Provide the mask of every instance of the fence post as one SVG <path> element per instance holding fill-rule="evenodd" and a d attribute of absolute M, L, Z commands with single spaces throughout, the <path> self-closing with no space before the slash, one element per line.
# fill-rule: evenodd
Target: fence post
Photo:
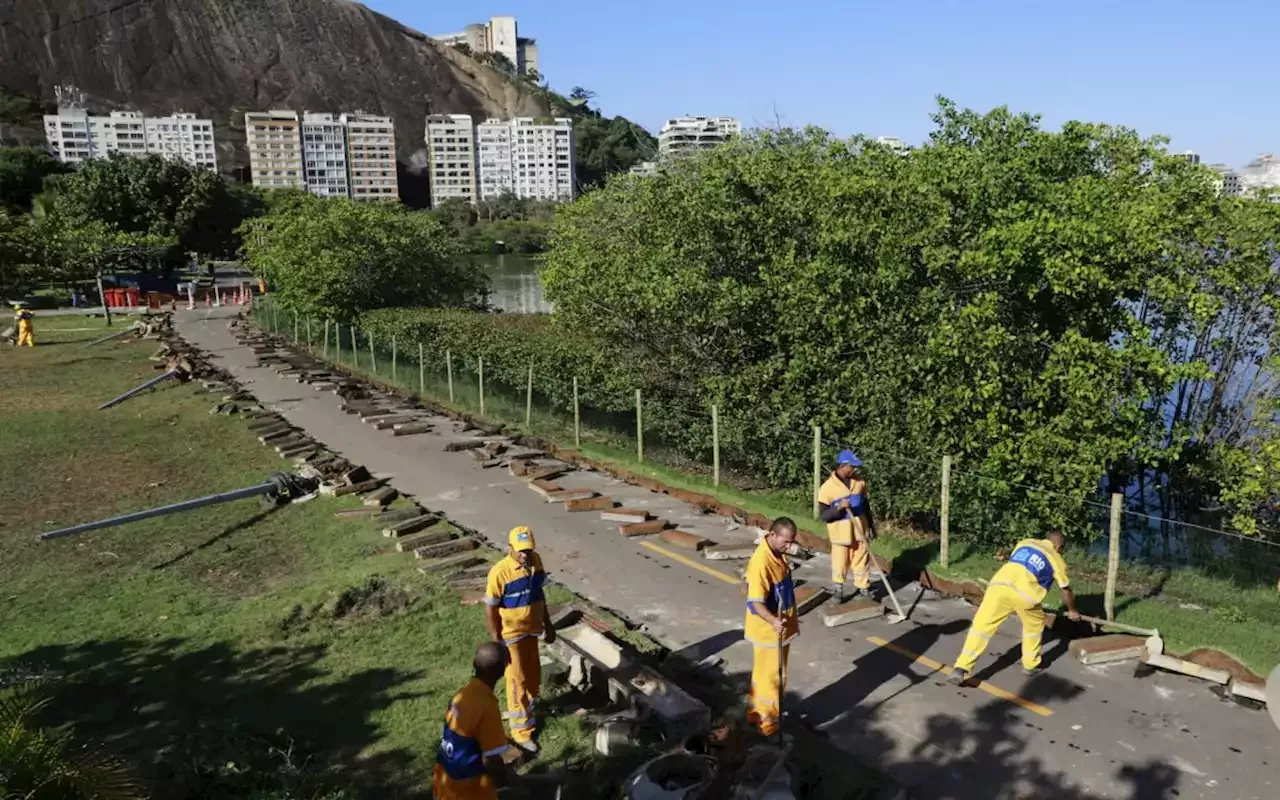
<path fill-rule="evenodd" d="M 529 429 L 531 425 L 532 391 L 533 387 L 533 365 L 531 364 L 528 369 L 528 375 L 526 395 L 525 429 Z"/>
<path fill-rule="evenodd" d="M 307 346 L 309 352 L 312 347 L 312 334 L 311 319 L 309 316 L 306 321 Z"/>
<path fill-rule="evenodd" d="M 816 520 L 819 516 L 819 503 L 818 499 L 821 483 L 821 427 L 816 425 L 813 428 L 813 463 L 812 482 L 813 516 Z"/>
<path fill-rule="evenodd" d="M 950 502 L 950 483 L 952 460 L 952 455 L 944 455 L 942 465 L 941 488 L 940 523 L 940 565 L 945 568 L 949 566 L 949 524 Z"/>
<path fill-rule="evenodd" d="M 718 406 L 712 405 L 711 410 L 713 457 L 713 485 L 719 486 L 720 482 L 720 457 L 718 427 Z"/>
<path fill-rule="evenodd" d="M 450 402 L 453 403 L 455 398 L 454 393 L 453 375 L 451 353 L 450 349 L 446 349 L 447 380 L 448 382 L 448 393 Z"/>
<path fill-rule="evenodd" d="M 635 389 L 635 396 L 637 435 L 637 457 L 639 462 L 643 464 L 643 433 L 642 410 L 642 397 L 640 389 Z"/>
<path fill-rule="evenodd" d="M 423 345 L 419 341 L 418 346 L 419 378 L 419 397 L 425 395 L 425 383 L 424 360 Z"/>
<path fill-rule="evenodd" d="M 335 359 L 336 363 L 341 364 L 341 324 L 335 322 L 334 326 L 335 330 Z"/>
<path fill-rule="evenodd" d="M 277 334 L 279 333 L 278 318 L 278 311 L 274 299 L 271 304 L 272 331 Z"/>
<path fill-rule="evenodd" d="M 292 313 L 293 319 L 293 338 L 295 345 L 300 344 L 299 335 L 299 321 L 296 312 Z"/>
<path fill-rule="evenodd" d="M 1111 498 L 1107 578 L 1106 582 L 1104 600 L 1105 615 L 1108 620 L 1114 620 L 1114 608 L 1120 553 L 1121 524 L 1123 505 L 1123 493 L 1112 493 Z"/>
<path fill-rule="evenodd" d="M 579 401 L 578 380 L 577 376 L 573 376 L 573 402 L 575 447 L 580 447 L 580 414 Z"/>
<path fill-rule="evenodd" d="M 323 359 L 328 360 L 329 341 L 328 337 L 331 321 L 326 318 L 323 335 L 324 340 L 323 347 Z"/>
<path fill-rule="evenodd" d="M 398 376 L 398 363 L 397 341 L 394 335 L 392 337 L 392 383 L 394 386 L 397 382 Z"/>
<path fill-rule="evenodd" d="M 484 379 L 483 357 L 479 355 L 478 360 L 479 395 L 479 412 L 482 417 L 485 412 Z"/>
<path fill-rule="evenodd" d="M 356 328 L 354 324 L 351 327 L 351 338 L 354 367 L 359 370 L 359 364 L 358 360 L 359 356 L 358 341 Z"/>

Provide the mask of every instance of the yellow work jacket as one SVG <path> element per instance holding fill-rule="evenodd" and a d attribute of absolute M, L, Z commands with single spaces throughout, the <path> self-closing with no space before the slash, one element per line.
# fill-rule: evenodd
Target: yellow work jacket
<path fill-rule="evenodd" d="M 853 479 L 848 486 L 833 472 L 819 489 L 818 502 L 829 507 L 842 498 L 849 497 L 851 505 L 849 512 L 842 518 L 834 522 L 827 523 L 828 540 L 834 544 L 851 545 L 856 541 L 865 542 L 868 538 L 866 483 L 859 479 Z"/>
<path fill-rule="evenodd" d="M 794 586 L 789 565 L 785 556 L 774 553 L 763 538 L 749 561 L 747 569 L 747 609 L 744 637 L 754 645 L 762 647 L 776 647 L 790 642 L 799 632 Z M 762 603 L 771 614 L 781 618 L 784 624 L 781 638 L 764 619 L 753 610 L 752 603 Z"/>
<path fill-rule="evenodd" d="M 508 746 L 497 699 L 490 688 L 474 677 L 450 702 L 434 769 L 433 793 L 437 800 L 493 800 L 498 797 L 497 790 L 484 767 L 484 759 L 502 754 Z"/>
<path fill-rule="evenodd" d="M 1065 561 L 1050 541 L 1046 539 L 1038 540 L 1028 539 L 1018 542 L 1008 560 L 993 577 L 990 586 L 1011 588 L 1031 607 L 1040 606 L 1049 588 L 1056 581 L 1060 588 L 1069 588 L 1069 579 Z"/>
<path fill-rule="evenodd" d="M 528 570 L 524 568 L 509 554 L 492 567 L 488 575 L 485 601 L 487 605 L 499 608 L 502 627 L 503 644 L 510 645 L 521 639 L 542 634 L 545 609 L 544 585 L 546 576 L 540 557 L 534 553 Z"/>

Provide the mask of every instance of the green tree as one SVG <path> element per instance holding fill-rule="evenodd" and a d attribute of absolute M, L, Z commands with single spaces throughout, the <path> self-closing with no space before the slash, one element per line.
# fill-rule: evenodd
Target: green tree
<path fill-rule="evenodd" d="M 575 118 L 574 122 L 576 179 L 582 187 L 594 185 L 613 174 L 626 171 L 636 164 L 656 157 L 657 140 L 642 127 L 622 117 L 604 118 L 593 112 Z"/>
<path fill-rule="evenodd" d="M 19 212 L 30 211 L 33 198 L 41 192 L 46 176 L 68 172 L 66 167 L 38 148 L 0 148 L 0 206 Z"/>
<path fill-rule="evenodd" d="M 488 281 L 478 267 L 459 258 L 458 242 L 432 214 L 413 211 L 398 205 L 339 200 L 315 201 L 303 200 L 281 204 L 262 218 L 249 221 L 242 230 L 243 253 L 256 273 L 266 279 L 275 297 L 287 307 L 303 314 L 347 323 L 366 310 L 397 306 L 477 307 L 484 303 Z"/>

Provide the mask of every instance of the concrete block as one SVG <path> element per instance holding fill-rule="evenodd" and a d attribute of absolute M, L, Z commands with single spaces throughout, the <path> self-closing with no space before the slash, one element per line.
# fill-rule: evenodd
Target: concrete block
<path fill-rule="evenodd" d="M 587 500 L 593 498 L 596 493 L 589 489 L 565 489 L 555 492 L 549 492 L 544 495 L 546 499 L 549 503 L 566 503 L 572 500 Z"/>
<path fill-rule="evenodd" d="M 335 517 L 341 519 L 364 518 L 370 517 L 377 514 L 380 509 L 368 507 L 357 507 L 359 508 L 344 509 L 334 512 Z"/>
<path fill-rule="evenodd" d="M 571 512 L 604 510 L 613 509 L 614 503 L 610 497 L 591 497 L 589 498 L 567 500 L 565 506 L 566 510 Z"/>
<path fill-rule="evenodd" d="M 469 451 L 474 461 L 481 462 L 485 462 L 491 460 L 491 454 L 484 448 L 477 448 Z"/>
<path fill-rule="evenodd" d="M 286 424 L 272 428 L 265 429 L 259 433 L 258 440 L 264 444 L 269 444 L 275 439 L 294 434 L 294 429 Z"/>
<path fill-rule="evenodd" d="M 709 560 L 745 560 L 750 558 L 757 548 L 757 544 L 747 543 L 736 543 L 734 544 L 717 544 L 709 546 L 702 551 L 703 557 Z"/>
<path fill-rule="evenodd" d="M 545 467 L 540 467 L 526 473 L 525 478 L 531 481 L 551 481 L 571 471 L 568 467 L 562 466 L 547 466 Z"/>
<path fill-rule="evenodd" d="M 383 528 L 383 535 L 390 537 L 400 537 L 423 530 L 439 522 L 441 517 L 434 514 L 423 514 L 410 519 L 390 524 Z"/>
<path fill-rule="evenodd" d="M 1144 652 L 1141 659 L 1143 663 L 1159 668 L 1202 679 L 1222 685 L 1226 685 L 1230 682 L 1231 676 L 1227 671 L 1207 667 L 1161 654 L 1152 654 Z"/>
<path fill-rule="evenodd" d="M 582 615 L 582 610 L 569 603 L 548 607 L 548 612 L 553 629 L 558 630 L 576 622 Z"/>
<path fill-rule="evenodd" d="M 1069 653 L 1084 665 L 1096 665 L 1141 658 L 1145 640 L 1141 637 L 1124 634 L 1109 634 L 1074 640 L 1069 645 Z"/>
<path fill-rule="evenodd" d="M 416 421 L 416 416 L 409 414 L 401 414 L 399 415 L 392 415 L 374 418 L 367 418 L 363 421 L 367 423 L 372 422 L 375 429 L 380 430 L 385 430 L 393 428 L 397 425 Z"/>
<path fill-rule="evenodd" d="M 357 412 L 361 418 L 361 422 L 371 422 L 386 417 L 395 415 L 397 413 L 392 409 L 379 406 L 375 406 L 360 410 Z"/>
<path fill-rule="evenodd" d="M 481 439 L 467 439 L 446 444 L 444 450 L 447 452 L 460 452 L 466 450 L 480 448 L 484 446 L 485 442 Z"/>
<path fill-rule="evenodd" d="M 1228 693 L 1235 698 L 1244 698 L 1259 703 L 1266 704 L 1267 700 L 1265 688 L 1265 684 L 1242 681 L 1237 679 L 1232 679 L 1228 685 Z"/>
<path fill-rule="evenodd" d="M 625 537 L 629 537 L 658 534 L 665 530 L 669 525 L 668 520 L 654 520 L 646 522 L 638 522 L 619 526 L 619 533 Z"/>
<path fill-rule="evenodd" d="M 304 458 L 316 450 L 317 445 L 313 442 L 309 442 L 295 447 L 287 448 L 277 448 L 279 455 L 284 458 L 289 459 Z"/>
<path fill-rule="evenodd" d="M 665 542 L 684 549 L 699 551 L 706 547 L 715 543 L 696 534 L 676 529 L 662 530 L 659 537 Z"/>
<path fill-rule="evenodd" d="M 478 548 L 478 542 L 469 538 L 460 538 L 418 548 L 414 552 L 415 557 L 419 559 L 428 559 L 439 558 L 450 555 L 472 551 Z"/>
<path fill-rule="evenodd" d="M 830 598 L 830 594 L 825 588 L 809 585 L 805 585 L 795 589 L 795 596 L 797 607 L 797 615 L 803 616 L 817 607 Z"/>
<path fill-rule="evenodd" d="M 408 422 L 398 424 L 393 427 L 393 434 L 396 436 L 403 436 L 414 435 L 428 432 L 432 430 L 432 426 L 428 423 L 422 422 Z"/>
<path fill-rule="evenodd" d="M 647 511 L 640 509 L 617 508 L 607 511 L 601 513 L 601 520 L 606 521 L 625 523 L 639 523 L 644 522 L 650 519 L 650 515 Z"/>
<path fill-rule="evenodd" d="M 453 539 L 454 534 L 449 531 L 438 531 L 436 532 L 407 536 L 398 540 L 395 545 L 396 552 L 416 552 L 417 550 L 445 543 Z"/>
<path fill-rule="evenodd" d="M 525 477 L 530 470 L 532 466 L 529 459 L 517 458 L 510 461 L 508 466 L 510 474 L 517 477 Z"/>
<path fill-rule="evenodd" d="M 835 627 L 843 625 L 882 617 L 884 613 L 883 607 L 875 601 L 868 598 L 860 598 L 826 609 L 822 612 L 823 622 L 826 627 Z"/>
<path fill-rule="evenodd" d="M 528 485 L 532 490 L 545 498 L 549 497 L 551 494 L 563 491 L 564 488 L 553 482 L 542 480 L 536 480 Z"/>
<path fill-rule="evenodd" d="M 586 625 L 575 625 L 562 630 L 560 635 L 585 655 L 607 669 L 618 669 L 624 665 L 624 653 L 622 647 L 607 636 Z"/>
<path fill-rule="evenodd" d="M 465 553 L 423 564 L 417 567 L 418 571 L 424 574 L 436 574 L 461 569 L 483 563 L 484 559 L 469 553 Z"/>
<path fill-rule="evenodd" d="M 413 506 L 391 509 L 384 509 L 378 510 L 376 519 L 380 524 L 388 525 L 414 519 L 429 513 L 419 506 L 413 505 Z"/>
<path fill-rule="evenodd" d="M 482 449 L 491 456 L 495 456 L 503 454 L 507 449 L 507 444 L 499 440 L 494 440 L 486 443 Z"/>
<path fill-rule="evenodd" d="M 395 488 L 388 486 L 384 486 L 368 495 L 364 500 L 365 506 L 384 506 L 394 501 L 399 494 Z"/>
<path fill-rule="evenodd" d="M 375 479 L 371 479 L 363 482 L 336 487 L 333 492 L 334 496 L 343 496 L 349 494 L 368 492 L 376 490 L 381 485 L 381 481 Z"/>
<path fill-rule="evenodd" d="M 365 482 L 372 479 L 372 474 L 363 466 L 357 466 L 345 472 L 342 476 L 342 481 L 348 485 Z"/>

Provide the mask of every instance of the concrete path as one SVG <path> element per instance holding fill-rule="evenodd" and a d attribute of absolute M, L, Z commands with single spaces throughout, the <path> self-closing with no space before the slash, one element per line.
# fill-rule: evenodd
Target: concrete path
<path fill-rule="evenodd" d="M 1265 714 L 1219 700 L 1204 683 L 1164 673 L 1135 679 L 1132 664 L 1086 668 L 1066 656 L 1066 641 L 1046 641 L 1047 673 L 1028 679 L 1017 670 L 1019 632 L 1014 622 L 1005 626 L 979 666 L 984 689 L 945 686 L 936 666 L 954 660 L 973 610 L 961 601 L 924 595 L 913 585 L 898 590 L 903 604 L 912 606 L 910 621 L 894 626 L 878 620 L 828 629 L 815 611 L 803 619 L 801 636 L 792 650 L 786 709 L 828 733 L 835 744 L 910 787 L 912 797 L 963 798 L 1230 798 L 1270 800 L 1280 796 L 1280 733 Z M 399 438 L 376 430 L 339 410 L 340 399 L 255 365 L 255 356 L 235 341 L 225 324 L 234 309 L 178 314 L 178 330 L 194 344 L 210 352 L 256 396 L 331 449 L 392 479 L 393 485 L 504 547 L 506 532 L 515 525 L 530 524 L 554 579 L 631 621 L 667 647 L 696 659 L 718 654 L 728 675 L 745 687 L 751 664 L 750 648 L 740 637 L 746 605 L 735 574 L 744 562 L 711 562 L 652 537 L 626 539 L 596 512 L 571 513 L 541 497 L 504 469 L 484 469 L 466 453 L 446 453 L 444 445 L 465 436 L 444 419 L 433 433 Z M 640 508 L 722 544 L 751 541 L 754 531 L 602 474 L 580 470 L 557 480 L 565 488 L 589 487 L 627 506 Z M 797 578 L 821 584 L 830 564 L 823 555 L 796 569 Z"/>

